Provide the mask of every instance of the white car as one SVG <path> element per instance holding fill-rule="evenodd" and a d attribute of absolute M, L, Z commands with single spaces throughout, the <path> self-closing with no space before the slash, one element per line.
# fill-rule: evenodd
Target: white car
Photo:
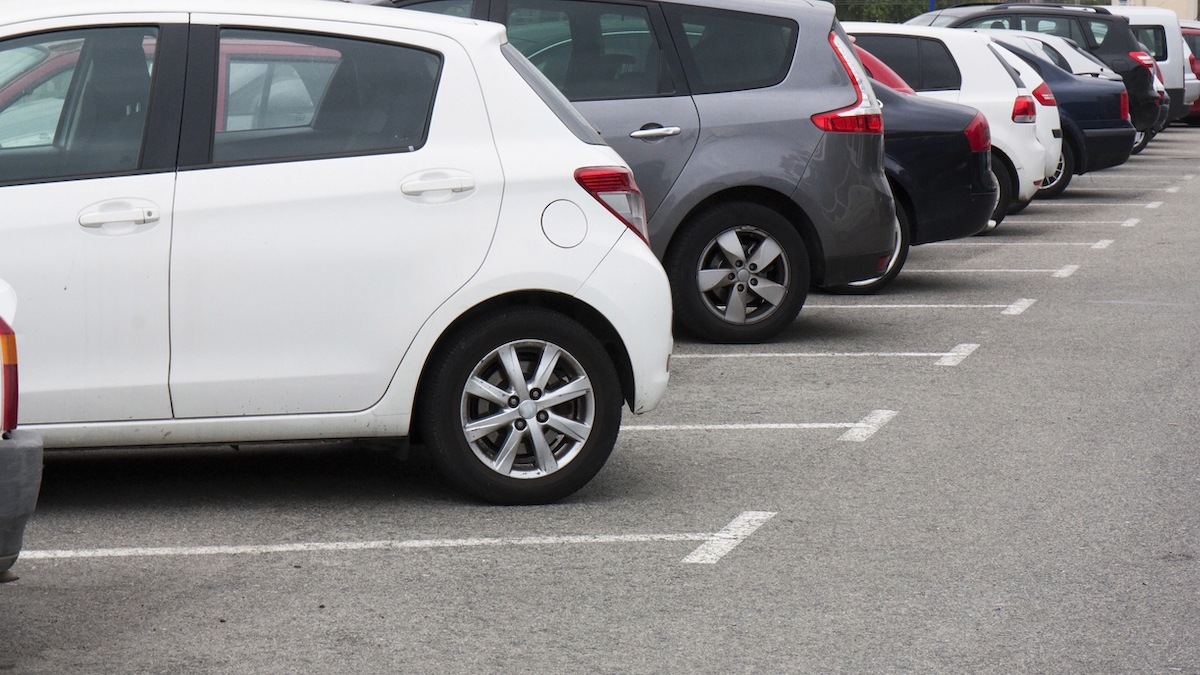
<path fill-rule="evenodd" d="M 1019 79 L 1030 91 L 1036 103 L 1037 113 L 1036 126 L 1038 139 L 1044 149 L 1046 172 L 1043 177 L 1048 178 L 1056 173 L 1060 161 L 1062 139 L 1061 120 L 1058 113 L 1057 103 L 1052 92 L 1036 69 L 1006 49 L 1002 42 L 993 41 L 996 51 L 1000 55 L 1007 65 L 1016 71 Z"/>
<path fill-rule="evenodd" d="M 844 29 L 856 38 L 858 44 L 892 68 L 921 95 L 971 106 L 983 112 L 991 128 L 993 155 L 992 168 L 1000 187 L 1001 196 L 993 217 L 997 224 L 1008 213 L 1031 201 L 1048 173 L 1052 172 L 1046 149 L 1038 138 L 1038 103 L 1032 94 L 1040 80 L 1027 84 L 989 37 L 971 31 L 885 23 L 845 22 Z M 1053 155 L 1055 167 L 1058 155 L 1056 150 Z"/>
<path fill-rule="evenodd" d="M 0 270 L 20 293 L 23 381 L 21 422 L 53 448 L 360 438 L 402 438 L 418 431 L 447 477 L 480 498 L 503 503 L 553 502 L 581 487 L 600 469 L 616 442 L 623 401 L 637 414 L 654 408 L 664 394 L 672 345 L 670 292 L 664 271 L 647 244 L 643 201 L 626 164 L 506 39 L 503 25 L 344 3 L 198 0 L 165 6 L 155 0 L 117 0 L 100 4 L 81 1 L 7 6 L 0 22 L 0 59 L 13 95 L 0 88 L 0 113 L 29 96 L 62 102 L 40 121 L 50 141 L 0 150 Z"/>
<path fill-rule="evenodd" d="M 0 583 L 14 581 L 18 577 L 10 570 L 20 554 L 26 522 L 34 512 L 41 483 L 43 448 L 40 436 L 27 430 L 16 430 L 18 410 L 18 383 L 16 342 L 13 328 L 17 297 L 11 286 L 0 278 Z"/>

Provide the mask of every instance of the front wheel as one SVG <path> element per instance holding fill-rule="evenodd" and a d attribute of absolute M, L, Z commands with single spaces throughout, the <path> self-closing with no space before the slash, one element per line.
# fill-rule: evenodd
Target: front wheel
<path fill-rule="evenodd" d="M 586 328 L 563 314 L 538 308 L 524 308 L 487 316 L 463 328 L 431 361 L 419 402 L 419 418 L 435 463 L 447 478 L 476 497 L 499 504 L 539 504 L 557 501 L 580 489 L 602 468 L 615 444 L 621 420 L 622 395 L 616 370 L 604 347 Z"/>
<path fill-rule="evenodd" d="M 1070 183 L 1074 174 L 1076 161 L 1074 152 L 1069 143 L 1063 142 L 1059 161 L 1054 174 L 1047 178 L 1039 188 L 1036 194 L 1036 198 L 1053 198 L 1059 196 L 1067 187 Z"/>
<path fill-rule="evenodd" d="M 911 224 L 907 213 L 900 203 L 896 201 L 895 208 L 897 218 L 894 224 L 894 249 L 883 275 L 875 278 L 851 283 L 841 286 L 826 287 L 822 290 L 837 294 L 875 294 L 887 286 L 898 276 L 904 265 L 910 249 L 911 235 Z"/>
<path fill-rule="evenodd" d="M 670 278 L 674 305 L 680 323 L 699 338 L 712 342 L 733 343 L 759 342 L 772 338 L 792 323 L 803 305 L 811 282 L 807 250 L 798 232 L 789 220 L 765 205 L 744 202 L 730 202 L 710 208 L 685 225 L 668 252 L 663 264 Z"/>

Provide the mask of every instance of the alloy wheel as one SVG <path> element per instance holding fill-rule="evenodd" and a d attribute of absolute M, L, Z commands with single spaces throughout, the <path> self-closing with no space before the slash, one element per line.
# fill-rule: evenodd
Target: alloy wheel
<path fill-rule="evenodd" d="M 710 241 L 700 257 L 696 274 L 696 281 L 704 304 L 708 310 L 730 324 L 741 325 L 757 323 L 769 317 L 776 311 L 787 295 L 790 281 L 790 268 L 782 247 L 776 239 L 763 230 L 752 226 L 740 226 L 726 230 Z"/>

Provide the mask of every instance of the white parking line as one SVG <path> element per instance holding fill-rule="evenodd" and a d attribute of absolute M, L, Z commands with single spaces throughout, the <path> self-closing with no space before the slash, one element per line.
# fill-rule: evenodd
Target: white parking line
<path fill-rule="evenodd" d="M 953 241 L 937 242 L 924 245 L 930 247 L 955 246 L 964 246 L 968 247 L 975 246 L 1084 246 L 1096 249 L 1108 248 L 1116 240 L 1103 239 L 1095 242 L 1033 242 L 999 241 L 995 240 L 987 241 L 971 241 L 967 242 Z"/>
<path fill-rule="evenodd" d="M 1137 202 L 1109 203 L 1083 202 L 1048 201 L 1038 203 L 1039 206 L 1074 206 L 1083 207 L 1104 206 L 1108 207 L 1115 206 L 1125 206 L 1138 207 L 1157 208 L 1149 206 L 1147 203 Z"/>
<path fill-rule="evenodd" d="M 1062 268 L 1054 272 L 1051 276 L 1054 278 L 1065 278 L 1069 277 L 1081 267 L 1078 265 L 1067 265 Z"/>
<path fill-rule="evenodd" d="M 1075 271 L 1079 269 L 1079 265 L 1068 265 L 1062 268 L 1054 269 L 998 269 L 994 268 L 978 269 L 911 269 L 905 268 L 904 273 L 913 274 L 927 273 L 932 274 L 969 273 L 973 274 L 982 273 L 1026 273 L 1049 274 L 1053 277 L 1058 278 L 1068 277 Z"/>
<path fill-rule="evenodd" d="M 1180 187 L 1178 186 L 1174 186 L 1166 188 L 1163 190 L 1168 193 L 1176 193 L 1180 191 Z"/>
<path fill-rule="evenodd" d="M 1115 240 L 1107 239 L 1102 239 L 1091 245 L 1091 249 L 1105 249 L 1112 245 Z"/>
<path fill-rule="evenodd" d="M 1020 299 L 1010 304 L 823 304 L 813 304 L 805 305 L 805 309 L 955 309 L 970 309 L 1003 308 L 1002 314 L 1011 315 L 1020 314 L 1037 300 L 1029 299 Z"/>
<path fill-rule="evenodd" d="M 1140 219 L 1136 218 L 1131 218 L 1121 223 L 1121 226 L 1126 227 L 1133 227 L 1140 223 Z"/>
<path fill-rule="evenodd" d="M 1129 221 L 1115 220 L 1074 220 L 1070 221 L 1062 220 L 1032 220 L 1018 219 L 1019 224 L 1060 224 L 1083 225 L 1106 224 L 1121 224 Z M 1135 221 L 1138 219 L 1130 219 Z"/>
<path fill-rule="evenodd" d="M 682 359 L 730 359 L 753 358 L 825 358 L 870 357 L 888 358 L 893 357 L 939 357 L 938 365 L 955 365 L 977 348 L 978 344 L 963 343 L 955 346 L 949 352 L 762 352 L 718 353 L 673 353 L 671 359 L 675 361 Z M 945 363 L 948 357 L 956 357 L 961 354 L 963 356 L 953 363 Z"/>
<path fill-rule="evenodd" d="M 1145 205 L 1145 209 L 1156 209 L 1163 205 L 1163 201 L 1153 201 Z"/>
<path fill-rule="evenodd" d="M 509 537 L 477 537 L 454 539 L 426 539 L 298 543 L 288 544 L 178 547 L 132 547 L 64 550 L 28 550 L 21 553 L 21 560 L 48 560 L 114 558 L 208 556 L 218 555 L 257 555 L 281 553 L 348 552 L 372 550 L 422 550 L 492 546 L 540 546 L 582 544 L 603 544 L 699 541 L 704 542 L 681 562 L 711 564 L 716 562 L 773 516 L 776 512 L 744 511 L 719 532 L 620 534 Z"/>
<path fill-rule="evenodd" d="M 958 345 L 936 362 L 935 365 L 946 366 L 956 366 L 976 350 L 981 345 L 973 343 L 964 343 Z"/>
<path fill-rule="evenodd" d="M 685 564 L 714 564 L 731 551 L 760 527 L 774 516 L 777 512 L 759 511 L 746 511 L 729 523 L 726 527 L 710 536 L 707 540 L 688 555 L 681 562 Z"/>
<path fill-rule="evenodd" d="M 667 431 L 739 431 L 786 430 L 848 429 L 838 440 L 858 442 L 867 440 L 896 415 L 898 411 L 884 410 L 874 410 L 858 422 L 848 423 L 757 423 L 729 424 L 675 424 L 653 425 L 622 425 L 621 432 L 646 431 L 650 432 Z"/>

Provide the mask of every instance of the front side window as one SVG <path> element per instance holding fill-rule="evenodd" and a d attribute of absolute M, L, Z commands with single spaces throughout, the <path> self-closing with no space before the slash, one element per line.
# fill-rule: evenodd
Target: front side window
<path fill-rule="evenodd" d="M 417 48 L 334 37 L 224 28 L 220 35 L 217 96 L 212 155 L 213 163 L 281 160 L 344 154 L 414 151 L 424 145 L 442 60 L 439 55 Z"/>
<path fill-rule="evenodd" d="M 996 29 L 1014 29 L 1016 21 L 1014 17 L 1000 16 L 1002 17 L 987 17 L 981 18 L 964 23 L 962 27 L 967 28 Z"/>
<path fill-rule="evenodd" d="M 510 43 L 518 50 L 572 101 L 638 98 L 674 94 L 675 88 L 653 28 L 648 10 L 644 6 L 562 0 L 508 0 L 506 21 Z"/>
<path fill-rule="evenodd" d="M 1164 61 L 1169 58 L 1165 30 L 1162 26 L 1130 26 L 1136 39 L 1148 49 L 1156 61 Z"/>
<path fill-rule="evenodd" d="M 112 175 L 139 169 L 158 32 L 154 27 L 107 27 L 42 34 L 0 42 L 0 184 L 89 176 Z"/>
<path fill-rule="evenodd" d="M 689 66 L 689 79 L 694 93 L 713 93 L 766 87 L 781 83 L 790 69 L 798 35 L 798 25 L 790 19 L 731 11 L 679 5 L 664 5 L 677 45 L 685 56 L 685 65 Z"/>

